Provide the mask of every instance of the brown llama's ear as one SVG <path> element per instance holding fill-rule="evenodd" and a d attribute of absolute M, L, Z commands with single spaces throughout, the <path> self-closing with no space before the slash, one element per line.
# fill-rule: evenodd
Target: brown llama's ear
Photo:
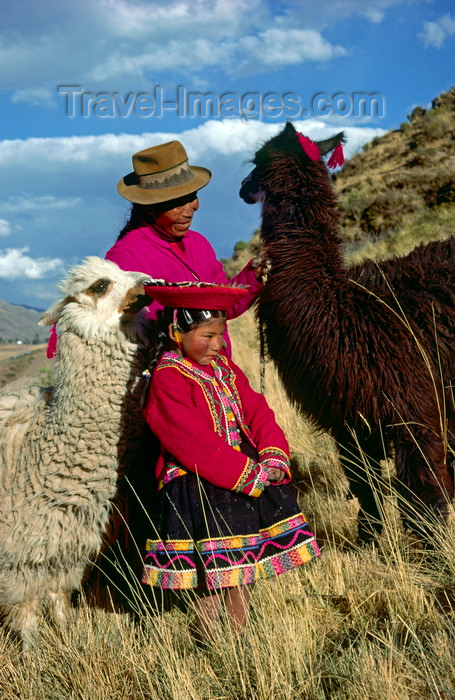
<path fill-rule="evenodd" d="M 285 129 L 284 127 L 283 133 L 287 135 L 295 134 L 296 133 L 296 129 L 295 128 L 291 122 L 286 122 Z"/>
<path fill-rule="evenodd" d="M 345 143 L 345 139 L 344 132 L 339 132 L 339 133 L 325 140 L 315 142 L 319 149 L 321 155 L 325 155 L 330 152 L 334 150 L 339 144 Z"/>

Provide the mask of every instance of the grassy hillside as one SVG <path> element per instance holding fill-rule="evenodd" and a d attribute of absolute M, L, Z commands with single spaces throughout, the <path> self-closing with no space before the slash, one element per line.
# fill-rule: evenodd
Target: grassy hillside
<path fill-rule="evenodd" d="M 338 195 L 342 232 L 346 242 L 346 253 L 351 261 L 358 262 L 366 257 L 378 259 L 408 252 L 419 243 L 446 237 L 455 231 L 455 88 L 435 99 L 429 111 L 418 106 L 400 128 L 370 142 L 362 152 L 347 162 L 341 173 L 335 177 L 335 188 Z"/>
<path fill-rule="evenodd" d="M 346 261 L 357 263 L 366 258 L 378 260 L 392 256 L 405 254 L 422 242 L 444 238 L 455 232 L 455 86 L 450 91 L 434 99 L 430 110 L 418 106 L 399 128 L 374 139 L 364 147 L 363 151 L 349 160 L 339 174 L 333 176 L 340 217 L 340 232 L 345 242 Z M 238 241 L 232 259 L 224 261 L 229 275 L 235 274 L 261 247 L 256 231 L 248 243 Z"/>
<path fill-rule="evenodd" d="M 131 588 L 130 601 L 137 614 L 101 610 L 83 601 L 70 612 L 68 622 L 56 628 L 42 620 L 38 647 L 24 659 L 14 642 L 0 630 L 0 697 L 4 700 L 87 700 L 271 700 L 414 700 L 418 698 L 453 699 L 455 695 L 455 530 L 452 525 L 432 542 L 435 552 L 427 553 L 399 528 L 395 498 L 386 474 L 384 480 L 386 530 L 374 547 L 358 549 L 354 543 L 357 503 L 347 498 L 347 486 L 329 439 L 314 435 L 287 402 L 271 366 L 266 367 L 266 395 L 289 438 L 292 450 L 295 492 L 323 550 L 319 561 L 253 586 L 251 620 L 241 640 L 224 624 L 207 650 L 198 649 L 191 636 L 191 611 L 179 606 L 163 612 L 151 605 L 145 609 L 138 605 L 140 585 Z M 254 386 L 258 384 L 259 366 L 251 314 L 232 321 L 231 329 L 236 359 L 246 370 Z"/>
<path fill-rule="evenodd" d="M 53 384 L 54 380 L 53 369 L 53 363 L 46 356 L 46 345 L 10 345 L 2 344 L 0 347 L 0 390 L 5 392 L 36 384 L 47 386 Z"/>

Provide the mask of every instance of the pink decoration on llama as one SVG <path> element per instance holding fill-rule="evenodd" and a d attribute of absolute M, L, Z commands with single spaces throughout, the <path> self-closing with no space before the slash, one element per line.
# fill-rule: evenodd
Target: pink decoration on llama
<path fill-rule="evenodd" d="M 339 143 L 334 150 L 327 164 L 328 168 L 334 169 L 334 168 L 342 166 L 344 163 L 344 155 L 342 143 Z"/>
<path fill-rule="evenodd" d="M 47 358 L 51 359 L 55 356 L 57 347 L 58 337 L 56 329 L 56 324 L 55 322 L 49 331 L 50 335 L 47 346 L 47 350 L 46 352 Z"/>
<path fill-rule="evenodd" d="M 321 156 L 320 151 L 318 147 L 315 142 L 300 133 L 296 133 L 299 142 L 306 154 L 310 159 L 314 161 L 318 161 Z"/>

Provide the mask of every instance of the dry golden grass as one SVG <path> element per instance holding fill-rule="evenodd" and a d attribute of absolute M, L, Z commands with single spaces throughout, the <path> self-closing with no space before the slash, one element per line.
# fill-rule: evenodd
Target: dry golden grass
<path fill-rule="evenodd" d="M 339 468 L 333 443 L 325 436 L 315 436 L 287 402 L 271 367 L 266 368 L 266 395 L 290 441 L 296 469 L 296 484 L 301 505 L 323 548 L 320 560 L 278 578 L 257 584 L 253 590 L 251 619 L 241 640 L 225 625 L 209 650 L 198 650 L 190 635 L 190 613 L 176 607 L 164 613 L 143 609 L 138 616 L 96 609 L 83 602 L 72 611 L 68 624 L 59 630 L 42 622 L 38 647 L 25 659 L 5 631 L 0 636 L 0 697 L 4 700 L 105 700 L 217 700 L 343 700 L 407 700 L 455 697 L 455 530 L 452 525 L 434 541 L 431 555 L 399 528 L 395 499 L 384 476 L 386 530 L 374 547 L 362 549 L 355 547 L 356 503 L 346 498 L 347 483 Z M 246 369 L 254 386 L 259 384 L 259 360 L 250 313 L 231 324 L 236 361 Z"/>

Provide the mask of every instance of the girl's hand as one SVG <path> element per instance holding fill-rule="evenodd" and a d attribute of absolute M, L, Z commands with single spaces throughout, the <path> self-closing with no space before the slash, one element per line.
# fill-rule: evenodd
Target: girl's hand
<path fill-rule="evenodd" d="M 278 468 L 274 467 L 268 467 L 268 480 L 271 482 L 277 482 L 282 481 L 285 477 L 285 472 L 282 470 Z"/>

